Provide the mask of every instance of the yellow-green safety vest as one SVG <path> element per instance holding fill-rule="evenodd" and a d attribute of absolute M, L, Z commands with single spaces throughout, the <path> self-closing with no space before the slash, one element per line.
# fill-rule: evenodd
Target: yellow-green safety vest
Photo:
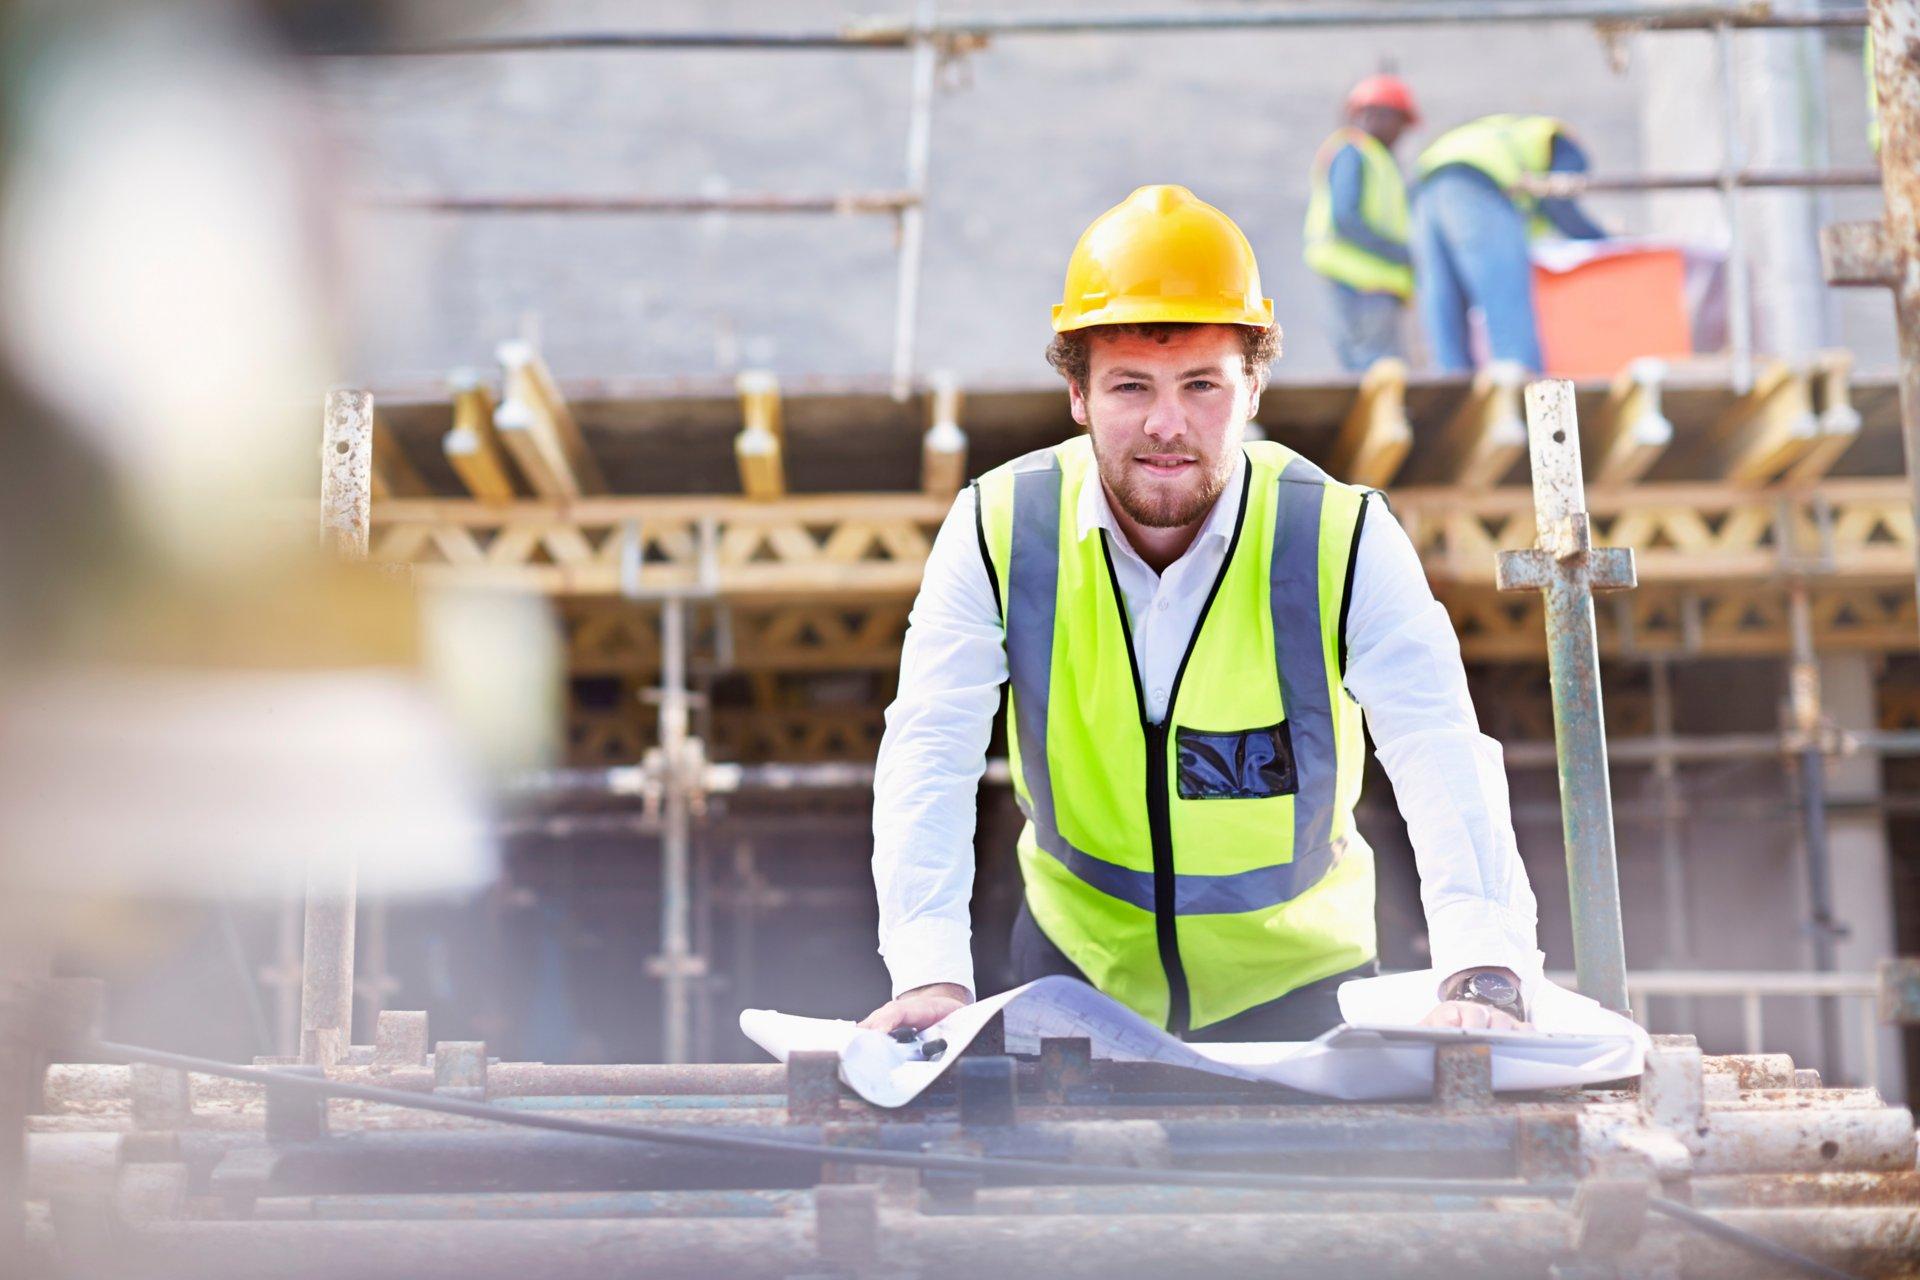
<path fill-rule="evenodd" d="M 1437 139 L 1417 158 L 1415 175 L 1422 181 L 1443 165 L 1465 164 L 1487 175 L 1532 222 L 1532 232 L 1537 236 L 1549 228 L 1537 212 L 1537 198 L 1519 188 L 1522 177 L 1543 175 L 1550 170 L 1553 139 L 1566 130 L 1562 122 L 1553 117 L 1501 114 L 1484 117 L 1453 129 Z"/>
<path fill-rule="evenodd" d="M 1377 138 L 1358 128 L 1342 127 L 1325 142 L 1314 160 L 1304 234 L 1306 264 L 1315 272 L 1360 291 L 1390 293 L 1404 299 L 1411 298 L 1413 281 L 1411 266 L 1382 259 L 1361 246 L 1339 237 L 1335 224 L 1328 173 L 1334 157 L 1349 144 L 1357 149 L 1365 166 L 1360 214 L 1367 226 L 1384 240 L 1403 246 L 1408 243 L 1408 207 L 1404 181 L 1392 154 Z"/>
<path fill-rule="evenodd" d="M 978 530 L 1000 606 L 1008 665 L 1008 739 L 1016 799 L 1028 820 L 1017 847 L 1029 910 L 1042 931 L 1099 989 L 1174 1033 L 1207 1026 L 1376 957 L 1373 857 L 1352 821 L 1363 775 L 1362 713 L 1342 684 L 1344 615 L 1368 491 L 1342 484 L 1277 442 L 1246 442 L 1247 476 L 1230 546 L 1174 681 L 1163 723 L 1149 724 L 1125 611 L 1106 539 L 1097 529 L 1080 537 L 1075 517 L 1084 485 L 1100 483 L 1085 436 L 1002 465 L 977 481 Z"/>

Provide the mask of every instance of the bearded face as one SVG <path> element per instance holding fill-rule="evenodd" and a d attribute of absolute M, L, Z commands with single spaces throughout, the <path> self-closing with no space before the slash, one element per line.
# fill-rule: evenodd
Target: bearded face
<path fill-rule="evenodd" d="M 1232 327 L 1222 325 L 1149 335 L 1120 332 L 1099 337 L 1093 343 L 1086 390 L 1072 396 L 1075 419 L 1089 430 L 1098 470 L 1112 504 L 1136 525 L 1152 529 L 1175 529 L 1200 523 L 1231 479 L 1255 395 L 1247 380 L 1241 337 Z"/>

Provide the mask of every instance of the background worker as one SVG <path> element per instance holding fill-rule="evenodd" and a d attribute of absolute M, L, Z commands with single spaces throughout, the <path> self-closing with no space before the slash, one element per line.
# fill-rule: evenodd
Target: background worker
<path fill-rule="evenodd" d="M 1026 828 L 1017 846 L 1025 893 L 1011 943 L 1016 980 L 1076 975 L 1174 1033 L 1200 1039 L 1308 1039 L 1338 1022 L 1337 985 L 1376 968 L 1373 856 L 1352 820 L 1365 766 L 1362 708 L 1406 819 L 1422 883 L 1436 983 L 1435 1024 L 1505 1027 L 1525 1017 L 1520 976 L 1536 977 L 1535 904 L 1513 837 L 1499 744 L 1479 733 L 1451 623 L 1431 593 L 1411 543 L 1375 494 L 1339 483 L 1280 443 L 1244 439 L 1280 340 L 1247 239 L 1225 215 L 1178 186 L 1143 187 L 1091 224 L 1072 254 L 1048 358 L 1067 380 L 1071 414 L 1086 433 L 993 470 L 960 494 L 936 539 L 906 635 L 899 687 L 876 764 L 874 829 L 880 941 L 895 995 L 862 1024 L 876 1030 L 928 1026 L 973 999 L 969 918 L 977 792 L 1002 685 L 1009 686 L 1009 752 Z"/>
<path fill-rule="evenodd" d="M 1385 74 L 1368 76 L 1353 87 L 1345 104 L 1345 123 L 1324 142 L 1314 160 L 1304 234 L 1306 265 L 1329 281 L 1334 315 L 1333 345 L 1344 370 L 1361 372 L 1381 358 L 1404 356 L 1402 329 L 1405 305 L 1412 293 L 1413 277 L 1408 242 L 1408 204 L 1404 181 L 1392 153 L 1399 137 L 1419 120 L 1411 92 L 1399 78 Z"/>
<path fill-rule="evenodd" d="M 1468 313 L 1473 306 L 1482 309 L 1491 359 L 1516 362 L 1537 373 L 1543 366 L 1532 295 L 1531 239 L 1551 229 L 1571 239 L 1601 239 L 1607 234 L 1571 199 L 1537 199 L 1521 189 L 1521 179 L 1550 172 L 1585 173 L 1588 159 L 1560 121 L 1548 116 L 1490 115 L 1461 126 L 1437 138 L 1418 158 L 1413 206 L 1412 250 L 1418 311 L 1435 366 L 1446 372 L 1472 369 Z"/>

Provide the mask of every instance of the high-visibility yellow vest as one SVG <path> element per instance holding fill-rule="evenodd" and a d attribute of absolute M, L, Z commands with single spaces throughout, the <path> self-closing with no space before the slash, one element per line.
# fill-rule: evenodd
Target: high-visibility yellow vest
<path fill-rule="evenodd" d="M 1328 172 L 1335 156 L 1348 145 L 1356 147 L 1365 167 L 1360 215 L 1368 227 L 1383 239 L 1404 247 L 1408 241 L 1408 208 L 1404 181 L 1392 154 L 1378 139 L 1358 128 L 1341 127 L 1323 144 L 1313 163 L 1309 201 L 1304 230 L 1306 264 L 1318 273 L 1360 291 L 1392 293 L 1406 300 L 1412 294 L 1412 271 L 1408 264 L 1388 261 L 1339 236 L 1334 221 Z"/>
<path fill-rule="evenodd" d="M 1536 235 L 1545 229 L 1544 221 L 1537 216 L 1537 198 L 1519 188 L 1522 177 L 1546 174 L 1550 170 L 1553 139 L 1566 128 L 1554 117 L 1504 114 L 1484 117 L 1458 127 L 1439 137 L 1420 155 L 1416 163 L 1416 176 L 1422 180 L 1444 165 L 1463 164 L 1479 170 L 1494 181 L 1522 213 L 1532 218 Z"/>
<path fill-rule="evenodd" d="M 1375 957 L 1374 860 L 1352 822 L 1363 774 L 1362 715 L 1342 684 L 1344 610 L 1368 491 L 1342 484 L 1277 442 L 1247 442 L 1248 473 L 1229 551 L 1176 677 L 1164 723 L 1148 723 L 1125 609 L 1102 532 L 1079 536 L 1075 518 L 1083 486 L 1100 483 L 1085 436 L 1000 466 L 977 481 L 979 532 L 994 577 L 1008 656 L 1009 747 L 1016 798 L 1028 820 L 1017 846 L 1029 910 L 1044 933 L 1098 988 L 1175 1033 L 1212 1024 Z"/>

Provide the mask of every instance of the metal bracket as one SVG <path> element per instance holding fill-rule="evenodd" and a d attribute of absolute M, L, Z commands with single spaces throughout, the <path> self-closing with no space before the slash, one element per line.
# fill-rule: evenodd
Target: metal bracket
<path fill-rule="evenodd" d="M 268 1084 L 265 1089 L 265 1107 L 264 1126 L 266 1139 L 270 1143 L 315 1141 L 325 1137 L 329 1131 L 326 1095 L 296 1087 Z M 275 1075 L 325 1080 L 325 1068 L 313 1063 L 276 1068 Z"/>
<path fill-rule="evenodd" d="M 959 1117 L 963 1129 L 991 1126 L 1007 1126 L 1014 1123 L 1016 1112 L 1016 1068 L 1013 1058 L 1005 1056 L 962 1057 L 953 1068 L 958 1093 Z"/>
<path fill-rule="evenodd" d="M 789 1054 L 786 1065 L 787 1101 L 788 1119 L 792 1122 L 832 1119 L 840 1110 L 839 1054 L 829 1051 L 796 1051 Z"/>
<path fill-rule="evenodd" d="M 433 1061 L 434 1080 L 433 1091 L 437 1095 L 472 1101 L 485 1101 L 487 1094 L 487 1055 L 485 1042 L 439 1042 L 434 1046 Z"/>
<path fill-rule="evenodd" d="M 1040 1065 L 1041 1093 L 1049 1104 L 1060 1105 L 1068 1102 L 1073 1091 L 1092 1080 L 1091 1040 L 1087 1037 L 1046 1037 L 1040 1041 Z"/>
<path fill-rule="evenodd" d="M 382 1010 L 377 1019 L 372 1065 L 381 1068 L 412 1067 L 423 1066 L 427 1059 L 429 1044 L 428 1014 L 423 1011 Z"/>
<path fill-rule="evenodd" d="M 1485 1043 L 1439 1044 L 1434 1051 L 1433 1102 L 1442 1109 L 1460 1111 L 1486 1109 L 1494 1103 L 1491 1063 L 1491 1047 Z"/>

